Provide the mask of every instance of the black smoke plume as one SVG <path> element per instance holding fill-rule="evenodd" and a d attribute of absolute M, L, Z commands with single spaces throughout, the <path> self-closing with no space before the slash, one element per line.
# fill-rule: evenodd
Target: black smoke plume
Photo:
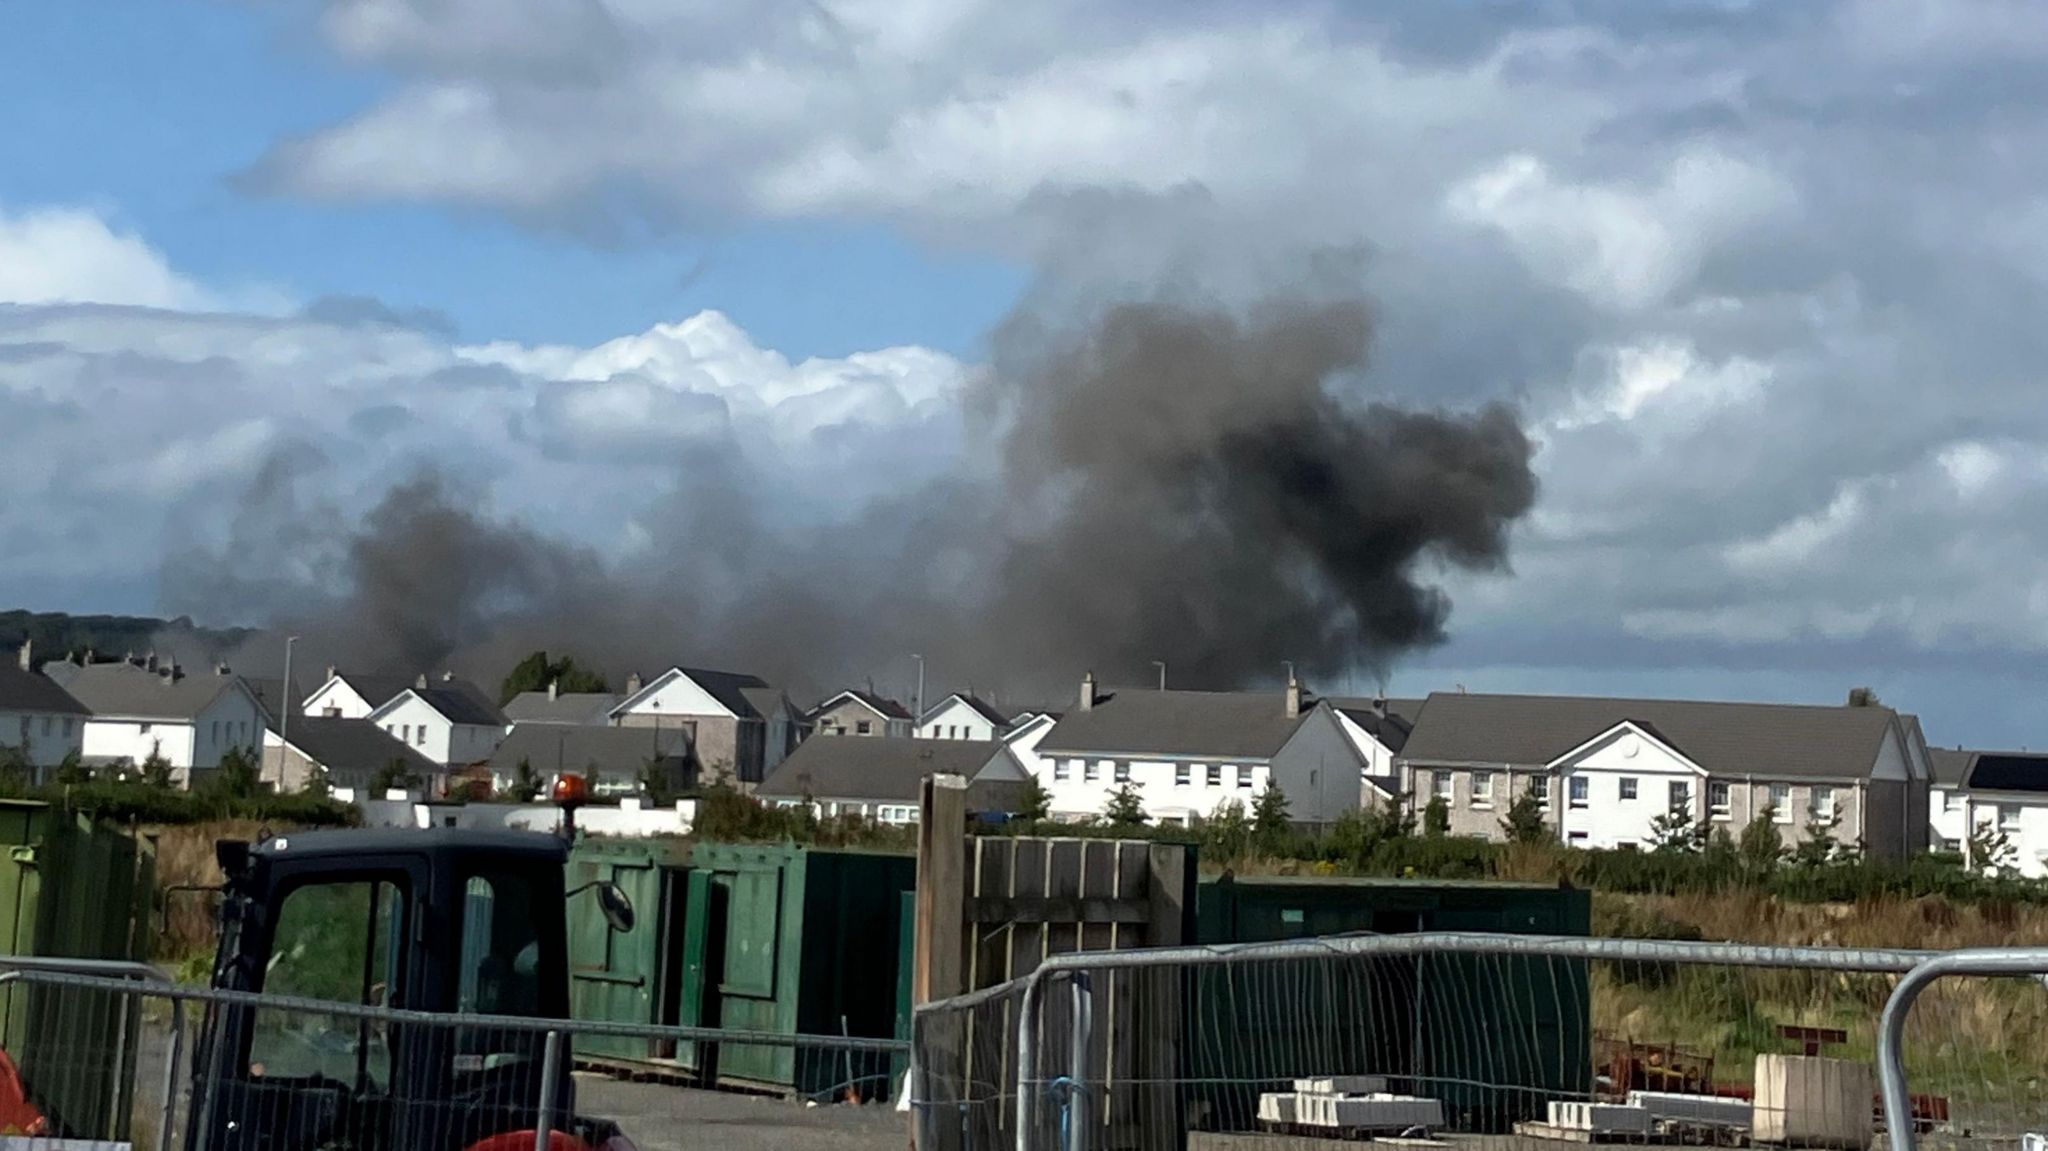
<path fill-rule="evenodd" d="M 303 635 L 302 648 L 349 667 L 408 673 L 445 666 L 490 679 L 531 649 L 565 650 L 616 675 L 682 663 L 735 666 L 811 692 L 873 679 L 901 691 L 913 652 L 926 656 L 936 683 L 1053 700 L 1089 668 L 1107 679 L 1149 677 L 1152 661 L 1166 660 L 1178 687 L 1229 687 L 1273 680 L 1287 661 L 1313 677 L 1387 668 L 1401 653 L 1442 640 L 1451 604 L 1428 577 L 1436 568 L 1505 569 L 1509 529 L 1535 499 L 1530 444 L 1509 408 L 1419 412 L 1369 400 L 1370 309 L 1356 297 L 1272 298 L 1247 309 L 1156 302 L 1116 303 L 1072 325 L 1021 312 L 995 333 L 990 364 L 969 398 L 984 440 L 958 474 L 859 510 L 839 530 L 790 538 L 768 509 L 749 505 L 746 466 L 725 455 L 688 462 L 658 514 L 655 548 L 626 566 L 477 510 L 477 494 L 430 475 L 396 487 L 360 524 L 310 539 L 303 525 L 334 522 L 331 510 L 298 508 L 292 474 L 270 473 L 252 496 L 226 555 L 182 556 L 165 570 L 167 605 L 216 618 L 260 606 L 268 624 Z"/>

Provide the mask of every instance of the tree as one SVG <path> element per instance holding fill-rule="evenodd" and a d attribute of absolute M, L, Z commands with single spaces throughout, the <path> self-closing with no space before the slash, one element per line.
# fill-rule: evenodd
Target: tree
<path fill-rule="evenodd" d="M 1853 708 L 1865 708 L 1882 706 L 1882 702 L 1877 692 L 1869 686 L 1858 686 L 1850 689 L 1846 699 L 1846 706 Z"/>
<path fill-rule="evenodd" d="M 140 775 L 144 785 L 163 790 L 168 790 L 175 786 L 170 763 L 161 753 L 159 748 L 153 748 L 149 756 L 145 758 L 140 769 Z"/>
<path fill-rule="evenodd" d="M 394 757 L 376 772 L 370 783 L 369 790 L 372 798 L 381 799 L 391 790 L 411 790 L 420 786 L 423 782 L 418 775 L 410 771 L 408 763 L 404 758 Z"/>
<path fill-rule="evenodd" d="M 9 745 L 0 745 L 0 794 L 18 796 L 26 794 L 33 776 L 33 766 L 22 749 Z"/>
<path fill-rule="evenodd" d="M 2017 852 L 2005 832 L 1995 820 L 1979 823 L 1973 828 L 1968 839 L 1968 860 L 1976 868 L 1986 873 L 2007 874 L 2013 871 L 2017 858 Z"/>
<path fill-rule="evenodd" d="M 672 806 L 679 797 L 679 789 L 672 785 L 668 761 L 660 757 L 650 757 L 644 764 L 638 780 L 640 788 L 652 804 L 665 807 Z"/>
<path fill-rule="evenodd" d="M 1517 795 L 1500 821 L 1501 827 L 1511 841 L 1521 843 L 1539 843 L 1555 838 L 1544 818 L 1543 804 L 1538 789 L 1546 785 L 1539 779 L 1529 788 Z"/>
<path fill-rule="evenodd" d="M 1765 874 L 1775 869 L 1783 859 L 1784 851 L 1782 837 L 1777 828 L 1774 808 L 1766 804 L 1743 829 L 1736 849 L 1745 870 L 1758 874 Z"/>
<path fill-rule="evenodd" d="M 1424 834 L 1430 838 L 1441 838 L 1447 835 L 1450 829 L 1450 811 L 1448 802 L 1441 796 L 1433 796 L 1425 807 L 1422 822 Z"/>
<path fill-rule="evenodd" d="M 243 799 L 254 797 L 261 791 L 259 768 L 253 756 L 237 745 L 223 754 L 215 771 L 209 781 L 208 788 L 212 793 L 230 798 Z"/>
<path fill-rule="evenodd" d="M 325 770 L 316 766 L 311 766 L 303 783 L 300 794 L 319 799 L 327 799 L 331 797 L 332 789 Z"/>
<path fill-rule="evenodd" d="M 544 782 L 526 757 L 522 756 L 515 768 L 515 775 L 506 793 L 513 802 L 525 804 L 535 802 L 542 790 Z"/>
<path fill-rule="evenodd" d="M 53 781 L 60 786 L 67 787 L 83 786 L 91 781 L 91 772 L 84 765 L 78 752 L 73 751 L 67 754 L 60 763 L 53 777 Z M 153 750 L 152 755 L 157 755 Z"/>
<path fill-rule="evenodd" d="M 1212 858 L 1218 861 L 1232 861 L 1242 859 L 1250 849 L 1252 825 L 1242 802 L 1234 798 L 1219 803 L 1209 819 L 1204 823 L 1202 848 L 1205 858 Z"/>
<path fill-rule="evenodd" d="M 1270 784 L 1255 798 L 1251 814 L 1253 843 L 1262 854 L 1279 855 L 1284 853 L 1293 835 L 1293 829 L 1289 817 L 1289 803 L 1283 791 L 1277 784 Z"/>
<path fill-rule="evenodd" d="M 556 684 L 558 691 L 571 693 L 604 692 L 610 690 L 602 674 L 577 665 L 573 658 L 566 656 L 551 662 L 546 651 L 535 651 L 513 667 L 501 683 L 501 705 L 522 692 L 545 690 L 551 682 Z"/>
<path fill-rule="evenodd" d="M 1110 793 L 1103 812 L 1104 819 L 1111 827 L 1141 827 L 1149 821 L 1149 816 L 1145 810 L 1142 797 L 1133 784 L 1125 782 Z"/>
<path fill-rule="evenodd" d="M 1650 828 L 1652 848 L 1656 852 L 1687 854 L 1697 854 L 1705 848 L 1709 832 L 1708 825 L 1695 821 L 1690 812 L 1679 808 L 1672 808 L 1652 821 Z"/>
<path fill-rule="evenodd" d="M 1840 824 L 1840 815 L 1838 811 L 1824 818 L 1817 810 L 1809 810 L 1809 817 L 1804 829 L 1804 838 L 1792 851 L 1793 860 L 1803 866 L 1820 866 L 1835 859 L 1838 852 L 1838 841 L 1835 834 Z"/>
<path fill-rule="evenodd" d="M 1050 814 L 1051 795 L 1035 775 L 1027 780 L 1019 798 L 1015 815 L 1018 819 L 1033 822 L 1039 822 L 1048 819 Z"/>

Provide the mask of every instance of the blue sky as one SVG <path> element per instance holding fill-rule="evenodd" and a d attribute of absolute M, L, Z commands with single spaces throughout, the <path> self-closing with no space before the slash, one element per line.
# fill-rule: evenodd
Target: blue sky
<path fill-rule="evenodd" d="M 1393 685 L 1833 700 L 1858 683 L 1926 712 L 1937 740 L 2044 744 L 2032 703 L 2048 685 L 2048 327 L 2047 19 L 2034 4 L 1882 0 L 1446 6 L 845 0 L 642 5 L 610 0 L 291 0 L 285 3 L 15 5 L 0 43 L 0 439 L 11 452 L 0 603 L 69 610 L 172 611 L 256 623 L 338 578 L 354 526 L 405 478 L 430 469 L 459 483 L 466 508 L 626 568 L 701 542 L 705 473 L 741 517 L 714 527 L 738 554 L 727 595 L 776 573 L 746 567 L 791 541 L 849 539 L 846 570 L 922 596 L 959 577 L 938 552 L 885 561 L 870 541 L 934 538 L 953 526 L 917 500 L 1018 467 L 985 383 L 1003 370 L 989 335 L 1019 308 L 1054 331 L 1114 297 L 1243 304 L 1339 279 L 1374 305 L 1369 362 L 1329 384 L 1342 401 L 1453 410 L 1509 403 L 1531 439 L 1538 494 L 1499 572 L 1428 568 L 1454 601 L 1445 648 L 1398 662 Z M 992 540 L 1031 524 L 1007 507 L 977 526 Z M 694 635 L 733 625 L 706 591 Z"/>

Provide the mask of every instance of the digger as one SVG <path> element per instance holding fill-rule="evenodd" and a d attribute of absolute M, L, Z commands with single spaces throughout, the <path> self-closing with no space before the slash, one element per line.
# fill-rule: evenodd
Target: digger
<path fill-rule="evenodd" d="M 192 1065 L 193 1073 L 186 1146 L 194 1151 L 292 1151 L 326 1147 L 376 1151 L 528 1151 L 545 1121 L 551 1151 L 632 1148 L 611 1122 L 576 1117 L 566 1036 L 550 1060 L 545 1032 L 403 1015 L 325 1013 L 307 1000 L 436 1015 L 566 1019 L 570 1008 L 565 906 L 570 898 L 596 897 L 612 930 L 630 931 L 634 912 L 624 893 L 608 882 L 565 891 L 565 870 L 582 779 L 570 775 L 553 795 L 564 811 L 563 833 L 443 828 L 315 831 L 216 844 L 224 876 L 213 987 L 262 994 L 266 1003 L 211 1003 Z M 550 1114 L 541 1115 L 544 1082 L 555 1077 Z"/>

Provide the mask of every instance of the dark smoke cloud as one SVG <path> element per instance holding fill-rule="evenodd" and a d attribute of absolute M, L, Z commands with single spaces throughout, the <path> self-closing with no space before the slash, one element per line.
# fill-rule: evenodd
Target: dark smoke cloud
<path fill-rule="evenodd" d="M 270 474 L 240 518 L 228 555 L 184 556 L 166 568 L 166 605 L 206 617 L 264 604 L 264 618 L 341 665 L 406 673 L 443 666 L 490 678 L 528 649 L 566 649 L 617 674 L 686 662 L 740 666 L 805 691 L 873 678 L 900 690 L 914 651 L 926 656 L 939 683 L 1056 700 L 1085 668 L 1112 678 L 1149 676 L 1152 660 L 1167 660 L 1178 686 L 1226 687 L 1274 679 L 1286 660 L 1315 677 L 1383 669 L 1403 652 L 1441 640 L 1451 605 L 1426 576 L 1438 564 L 1485 571 L 1506 567 L 1508 527 L 1532 505 L 1531 447 L 1510 409 L 1422 412 L 1364 400 L 1371 313 L 1355 296 L 1273 298 L 1243 310 L 1173 302 L 1115 303 L 1071 324 L 1027 310 L 996 332 L 990 366 L 970 400 L 985 429 L 985 465 L 864 508 L 836 531 L 790 539 L 769 509 L 751 505 L 745 465 L 722 453 L 693 457 L 655 515 L 656 546 L 625 565 L 475 510 L 475 495 L 428 476 L 397 487 L 359 525 L 313 541 L 299 525 L 331 523 L 331 510 L 293 511 L 297 477 Z"/>

